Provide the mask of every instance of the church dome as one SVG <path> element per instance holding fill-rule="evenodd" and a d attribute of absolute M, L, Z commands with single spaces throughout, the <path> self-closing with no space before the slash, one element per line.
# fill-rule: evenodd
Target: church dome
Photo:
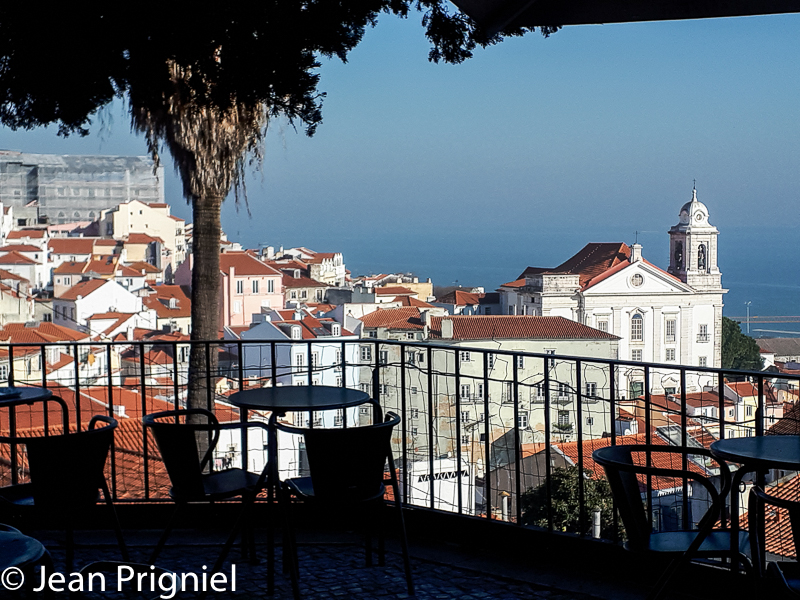
<path fill-rule="evenodd" d="M 679 215 L 681 224 L 694 224 L 699 225 L 704 224 L 708 224 L 708 217 L 709 213 L 705 204 L 697 200 L 696 189 L 694 187 L 692 200 L 684 204 L 681 209 Z"/>

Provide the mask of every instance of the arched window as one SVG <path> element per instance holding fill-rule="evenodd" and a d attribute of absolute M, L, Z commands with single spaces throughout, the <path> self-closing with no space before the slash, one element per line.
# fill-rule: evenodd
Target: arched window
<path fill-rule="evenodd" d="M 705 244 L 700 244 L 698 248 L 698 253 L 697 266 L 698 270 L 705 270 L 706 268 L 707 259 L 706 252 L 706 248 Z"/>
<path fill-rule="evenodd" d="M 80 219 L 80 213 L 77 211 L 75 211 L 73 216 L 77 219 Z"/>
<path fill-rule="evenodd" d="M 643 341 L 643 316 L 637 313 L 632 316 L 631 321 L 631 341 Z"/>

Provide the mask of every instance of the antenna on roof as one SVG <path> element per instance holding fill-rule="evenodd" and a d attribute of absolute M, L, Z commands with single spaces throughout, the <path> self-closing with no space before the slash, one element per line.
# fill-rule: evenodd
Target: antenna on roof
<path fill-rule="evenodd" d="M 635 232 L 635 244 L 638 244 L 638 232 L 639 234 L 638 230 L 636 231 Z"/>

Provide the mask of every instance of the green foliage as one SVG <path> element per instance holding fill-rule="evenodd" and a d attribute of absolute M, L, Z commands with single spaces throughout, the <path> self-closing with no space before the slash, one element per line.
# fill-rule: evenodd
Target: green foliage
<path fill-rule="evenodd" d="M 592 534 L 592 514 L 596 507 L 601 509 L 601 537 L 611 538 L 613 534 L 613 518 L 612 497 L 610 487 L 605 477 L 597 479 L 591 477 L 588 470 L 583 477 L 585 510 L 583 531 L 580 530 L 579 497 L 580 470 L 575 466 L 554 469 L 551 474 L 553 521 L 555 530 L 588 535 Z M 522 524 L 548 527 L 547 490 L 544 483 L 535 488 L 530 488 L 521 495 Z"/>
<path fill-rule="evenodd" d="M 760 370 L 764 367 L 758 346 L 754 339 L 741 332 L 740 323 L 723 316 L 722 321 L 722 340 L 721 355 L 722 369 Z"/>
<path fill-rule="evenodd" d="M 457 63 L 469 58 L 476 47 L 496 44 L 506 35 L 520 35 L 529 29 L 516 29 L 488 37 L 471 19 L 444 0 L 320 0 L 305 2 L 294 0 L 245 0 L 234 2 L 189 4 L 175 1 L 160 2 L 157 12 L 121 3 L 90 1 L 79 4 L 67 2 L 56 3 L 32 17 L 29 5 L 21 2 L 0 2 L 0 123 L 15 129 L 57 124 L 60 134 L 86 134 L 94 114 L 115 98 L 126 98 L 129 106 L 155 113 L 171 109 L 168 98 L 181 97 L 183 107 L 212 108 L 223 113 L 235 105 L 255 106 L 263 104 L 269 117 L 280 116 L 302 123 L 311 135 L 321 120 L 322 93 L 318 91 L 318 59 L 322 56 L 344 59 L 361 40 L 367 26 L 374 26 L 381 12 L 405 17 L 413 10 L 420 11 L 425 32 L 432 45 L 430 60 Z M 168 67 L 172 63 L 191 74 L 176 85 Z M 542 27 L 542 34 L 549 35 L 554 29 Z"/>

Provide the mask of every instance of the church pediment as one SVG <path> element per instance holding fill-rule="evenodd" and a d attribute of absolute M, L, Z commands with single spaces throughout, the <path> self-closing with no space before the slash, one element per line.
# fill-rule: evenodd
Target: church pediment
<path fill-rule="evenodd" d="M 583 291 L 584 295 L 631 294 L 649 295 L 654 294 L 675 294 L 692 293 L 693 289 L 671 275 L 644 260 L 629 264 L 597 281 L 590 281 Z"/>

